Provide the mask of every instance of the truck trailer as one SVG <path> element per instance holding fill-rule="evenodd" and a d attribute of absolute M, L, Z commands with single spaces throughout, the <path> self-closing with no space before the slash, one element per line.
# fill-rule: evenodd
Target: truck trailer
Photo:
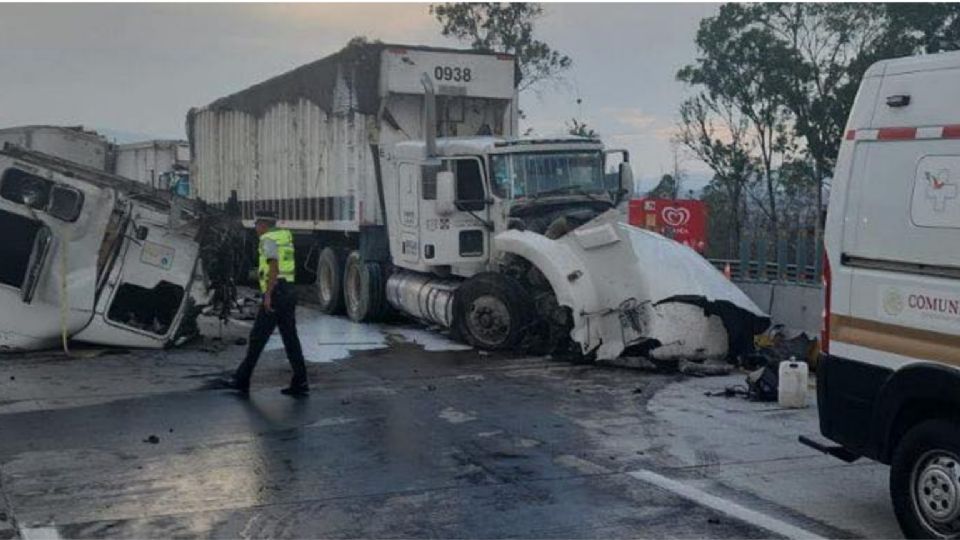
<path fill-rule="evenodd" d="M 333 314 L 344 312 L 354 321 L 376 320 L 392 309 L 446 329 L 480 349 L 508 349 L 526 345 L 544 351 L 564 350 L 606 360 L 633 350 L 661 357 L 716 358 L 748 348 L 770 321 L 756 305 L 691 249 L 621 222 L 633 181 L 627 151 L 606 149 L 599 140 L 566 135 L 549 138 L 518 137 L 517 66 L 511 55 L 355 41 L 339 52 L 188 112 L 187 133 L 191 148 L 191 196 L 239 212 L 246 227 L 252 227 L 256 209 L 276 210 L 280 227 L 292 230 L 298 247 L 298 282 L 315 282 L 320 310 Z M 616 186 L 610 186 L 604 172 L 616 161 Z"/>
<path fill-rule="evenodd" d="M 0 148 L 7 143 L 26 149 L 58 157 L 88 167 L 107 172 L 113 172 L 115 165 L 115 147 L 105 137 L 94 131 L 77 126 L 28 125 L 0 129 Z"/>

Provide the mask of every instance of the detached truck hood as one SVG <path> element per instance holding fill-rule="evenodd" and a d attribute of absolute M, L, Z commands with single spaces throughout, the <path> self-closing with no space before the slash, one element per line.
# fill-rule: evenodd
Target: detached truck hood
<path fill-rule="evenodd" d="M 580 345 L 584 353 L 595 353 L 598 360 L 612 360 L 634 346 L 656 358 L 685 358 L 702 359 L 739 354 L 752 346 L 753 336 L 769 327 L 769 317 L 736 286 L 693 250 L 657 234 L 622 223 L 618 212 L 612 209 L 554 241 L 534 232 L 511 230 L 499 234 L 493 239 L 498 250 L 525 258 L 540 270 L 551 284 L 559 304 L 571 309 L 573 321 L 572 339 Z"/>

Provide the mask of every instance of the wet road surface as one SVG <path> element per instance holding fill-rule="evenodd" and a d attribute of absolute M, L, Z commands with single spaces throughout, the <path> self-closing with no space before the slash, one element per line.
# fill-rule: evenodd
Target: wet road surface
<path fill-rule="evenodd" d="M 882 470 L 869 465 L 853 469 L 789 442 L 811 425 L 811 411 L 785 412 L 744 402 L 702 397 L 704 389 L 725 384 L 717 379 L 690 381 L 677 377 L 565 363 L 541 358 L 514 358 L 467 351 L 427 351 L 411 342 L 358 352 L 347 359 L 309 365 L 313 393 L 297 400 L 277 392 L 290 376 L 281 350 L 267 352 L 258 368 L 250 398 L 204 388 L 208 380 L 233 368 L 244 348 L 231 343 L 244 329 L 234 326 L 212 353 L 209 342 L 186 349 L 71 359 L 53 353 L 0 359 L 0 538 L 54 534 L 64 537 L 525 537 L 654 537 L 889 536 L 894 533 L 885 492 L 846 493 L 848 509 L 829 499 L 840 486 L 824 488 L 824 478 L 845 476 L 864 485 L 883 481 Z M 871 520 L 855 519 L 859 510 L 879 515 Z M 797 484 L 808 495 L 797 498 Z"/>

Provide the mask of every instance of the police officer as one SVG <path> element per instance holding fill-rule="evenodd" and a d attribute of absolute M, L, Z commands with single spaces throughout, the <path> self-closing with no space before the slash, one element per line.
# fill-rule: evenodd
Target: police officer
<path fill-rule="evenodd" d="M 250 334 L 247 354 L 231 379 L 227 380 L 227 386 L 245 393 L 249 391 L 250 379 L 262 351 L 274 330 L 278 327 L 293 374 L 290 386 L 281 391 L 287 395 L 306 395 L 309 390 L 304 359 L 296 327 L 295 314 L 296 298 L 293 285 L 295 281 L 295 267 L 293 237 L 289 230 L 275 228 L 277 216 L 273 211 L 258 211 L 255 217 L 255 226 L 259 241 L 259 254 L 258 277 L 263 300 Z"/>

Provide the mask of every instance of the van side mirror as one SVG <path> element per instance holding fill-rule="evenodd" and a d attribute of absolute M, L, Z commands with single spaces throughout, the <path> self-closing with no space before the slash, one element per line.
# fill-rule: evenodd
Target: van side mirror
<path fill-rule="evenodd" d="M 456 210 L 455 177 L 454 173 L 450 171 L 441 171 L 437 173 L 436 182 L 437 193 L 436 194 L 436 211 L 439 216 L 447 216 L 453 214 Z"/>

